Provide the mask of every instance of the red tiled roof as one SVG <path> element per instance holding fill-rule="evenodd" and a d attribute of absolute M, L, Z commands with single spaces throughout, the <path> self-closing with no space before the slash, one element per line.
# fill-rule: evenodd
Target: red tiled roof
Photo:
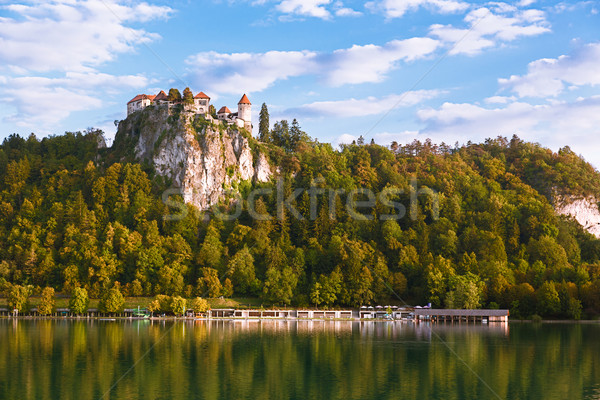
<path fill-rule="evenodd" d="M 168 100 L 168 95 L 167 97 L 166 93 L 162 90 L 155 96 L 154 101 L 164 100 Z"/>
<path fill-rule="evenodd" d="M 205 94 L 205 93 L 201 91 L 202 92 L 200 92 L 193 98 L 197 98 L 210 99 L 210 97 Z"/>
<path fill-rule="evenodd" d="M 220 108 L 217 114 L 225 113 L 230 114 L 231 112 L 226 106 L 222 106 L 224 107 L 221 107 L 221 110 Z"/>
<path fill-rule="evenodd" d="M 244 94 L 238 103 L 239 104 L 247 104 L 251 105 L 251 104 L 247 96 L 245 95 L 247 94 Z"/>
<path fill-rule="evenodd" d="M 138 94 L 140 95 L 137 95 L 126 104 L 130 104 L 130 103 L 145 99 L 148 99 L 152 101 L 154 100 L 155 96 L 143 94 Z"/>

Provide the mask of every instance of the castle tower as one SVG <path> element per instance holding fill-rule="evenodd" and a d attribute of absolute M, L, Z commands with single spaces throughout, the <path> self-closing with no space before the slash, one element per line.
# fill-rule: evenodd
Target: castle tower
<path fill-rule="evenodd" d="M 250 133 L 252 132 L 251 113 L 251 103 L 245 93 L 238 103 L 238 118 L 244 120 L 244 126 Z"/>

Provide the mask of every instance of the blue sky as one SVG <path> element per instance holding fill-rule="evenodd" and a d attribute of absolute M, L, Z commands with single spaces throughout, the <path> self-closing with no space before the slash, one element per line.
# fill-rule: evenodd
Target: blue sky
<path fill-rule="evenodd" d="M 252 100 L 255 123 L 262 102 L 268 105 L 272 120 L 297 118 L 305 131 L 324 142 L 342 143 L 362 135 L 387 146 L 393 139 L 401 143 L 429 139 L 450 144 L 482 141 L 489 137 L 517 135 L 555 149 L 568 145 L 599 168 L 600 156 L 600 5 L 597 1 L 569 2 L 525 0 L 506 2 L 447 0 L 375 0 L 364 2 L 345 0 L 274 0 L 168 1 L 104 0 L 0 1 L 0 135 L 35 133 L 41 136 L 98 127 L 110 138 L 115 134 L 114 120 L 125 118 L 127 101 L 139 93 L 155 94 L 161 89 L 190 87 L 195 92 L 203 90 L 217 108 L 225 104 L 232 110 L 244 92 Z"/>

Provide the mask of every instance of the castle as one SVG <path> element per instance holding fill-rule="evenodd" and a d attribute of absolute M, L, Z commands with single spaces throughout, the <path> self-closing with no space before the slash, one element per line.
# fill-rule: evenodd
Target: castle
<path fill-rule="evenodd" d="M 251 104 L 245 93 L 238 103 L 238 112 L 232 113 L 227 106 L 222 106 L 216 114 L 218 120 L 220 120 L 230 125 L 234 124 L 247 130 L 252 133 L 251 110 Z M 182 100 L 171 101 L 165 92 L 162 90 L 156 95 L 139 94 L 132 99 L 127 104 L 127 115 L 134 113 L 152 105 L 170 107 L 178 103 L 182 103 Z M 185 109 L 204 115 L 206 119 L 212 120 L 213 116 L 210 113 L 210 97 L 201 91 L 193 97 L 193 104 L 184 104 Z"/>

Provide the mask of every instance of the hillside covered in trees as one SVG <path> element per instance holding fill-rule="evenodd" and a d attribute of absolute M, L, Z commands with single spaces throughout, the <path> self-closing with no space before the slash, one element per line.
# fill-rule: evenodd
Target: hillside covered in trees
<path fill-rule="evenodd" d="M 451 146 L 417 142 L 386 147 L 362 142 L 336 148 L 310 139 L 295 122 L 279 121 L 272 130 L 261 126 L 259 140 L 253 139 L 251 144 L 263 148 L 280 171 L 279 194 L 276 179 L 269 183 L 244 182 L 237 188 L 245 200 L 253 189 L 262 189 L 251 211 L 243 200 L 241 214 L 235 218 L 214 218 L 214 214 L 162 202 L 168 182 L 154 174 L 152 166 L 117 157 L 114 149 L 99 147 L 101 132 L 92 130 L 47 138 L 9 136 L 0 147 L 0 281 L 6 291 L 15 285 L 31 285 L 39 294 L 46 286 L 68 295 L 80 286 L 92 297 L 98 297 L 116 286 L 126 296 L 180 295 L 186 297 L 261 297 L 266 304 L 352 306 L 403 301 L 445 307 L 509 307 L 512 316 L 591 317 L 600 314 L 600 241 L 572 220 L 556 215 L 549 200 L 556 191 L 572 198 L 600 194 L 600 173 L 566 147 L 555 153 L 536 144 L 521 141 L 518 137 L 492 139 L 482 143 Z M 376 194 L 386 192 L 390 201 L 377 200 L 370 206 L 355 205 L 359 215 L 348 207 L 349 192 L 359 201 L 368 200 L 367 189 Z M 237 203 L 225 200 L 218 213 L 232 214 Z M 278 195 L 290 200 L 289 207 L 278 207 Z M 273 218 L 252 218 L 252 212 Z M 163 218 L 175 213 L 182 218 Z"/>

